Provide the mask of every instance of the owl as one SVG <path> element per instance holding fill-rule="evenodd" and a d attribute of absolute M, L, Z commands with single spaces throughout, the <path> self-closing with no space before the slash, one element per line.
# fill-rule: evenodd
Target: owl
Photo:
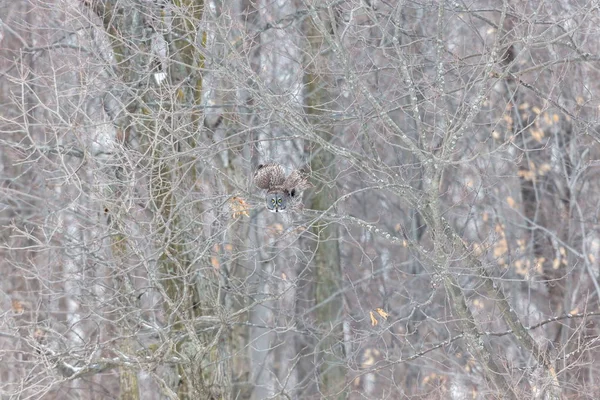
<path fill-rule="evenodd" d="M 308 168 L 295 169 L 287 178 L 284 169 L 280 164 L 270 163 L 259 165 L 254 175 L 254 182 L 257 187 L 267 190 L 266 197 L 266 206 L 269 211 L 274 212 L 284 212 L 290 209 L 297 209 L 301 207 L 301 197 L 304 190 L 313 186 L 308 181 Z"/>

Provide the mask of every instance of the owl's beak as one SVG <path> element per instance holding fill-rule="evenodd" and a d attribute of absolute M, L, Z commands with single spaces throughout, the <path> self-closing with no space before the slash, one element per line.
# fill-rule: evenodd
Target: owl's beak
<path fill-rule="evenodd" d="M 273 208 L 268 208 L 268 211 L 271 212 L 281 213 L 286 212 L 286 209 L 281 207 L 279 204 L 275 204 L 274 203 Z"/>

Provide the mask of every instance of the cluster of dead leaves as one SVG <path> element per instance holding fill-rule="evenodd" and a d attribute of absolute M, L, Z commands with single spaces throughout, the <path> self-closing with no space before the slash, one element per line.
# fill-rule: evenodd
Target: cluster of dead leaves
<path fill-rule="evenodd" d="M 243 216 L 249 217 L 249 212 L 250 208 L 248 204 L 244 199 L 240 197 L 235 196 L 230 199 L 229 203 L 232 211 L 233 211 L 233 219 L 238 217 Z"/>
<path fill-rule="evenodd" d="M 388 318 L 389 314 L 386 312 L 381 308 L 376 308 L 375 311 L 370 311 L 370 315 L 372 327 L 378 325 L 379 322 L 375 316 L 376 315 L 375 312 L 385 320 Z"/>

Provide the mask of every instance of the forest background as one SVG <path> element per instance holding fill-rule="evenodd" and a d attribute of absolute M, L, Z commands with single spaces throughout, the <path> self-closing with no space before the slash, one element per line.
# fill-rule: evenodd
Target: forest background
<path fill-rule="evenodd" d="M 0 391 L 1 399 L 381 399 L 600 398 L 599 328 L 600 268 L 600 9 L 597 0 L 490 0 L 486 1 L 318 0 L 2 0 L 0 4 Z M 309 164 L 313 187 L 304 193 L 304 208 L 281 215 L 266 212 L 263 194 L 252 185 L 252 172 L 263 162 L 279 162 L 288 170 Z"/>

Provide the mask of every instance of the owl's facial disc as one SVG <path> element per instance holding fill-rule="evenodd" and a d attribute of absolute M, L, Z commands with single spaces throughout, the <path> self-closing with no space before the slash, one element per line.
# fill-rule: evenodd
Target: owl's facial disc
<path fill-rule="evenodd" d="M 266 206 L 269 211 L 274 212 L 286 212 L 286 201 L 283 197 L 283 193 L 273 193 L 267 195 L 266 200 Z"/>

